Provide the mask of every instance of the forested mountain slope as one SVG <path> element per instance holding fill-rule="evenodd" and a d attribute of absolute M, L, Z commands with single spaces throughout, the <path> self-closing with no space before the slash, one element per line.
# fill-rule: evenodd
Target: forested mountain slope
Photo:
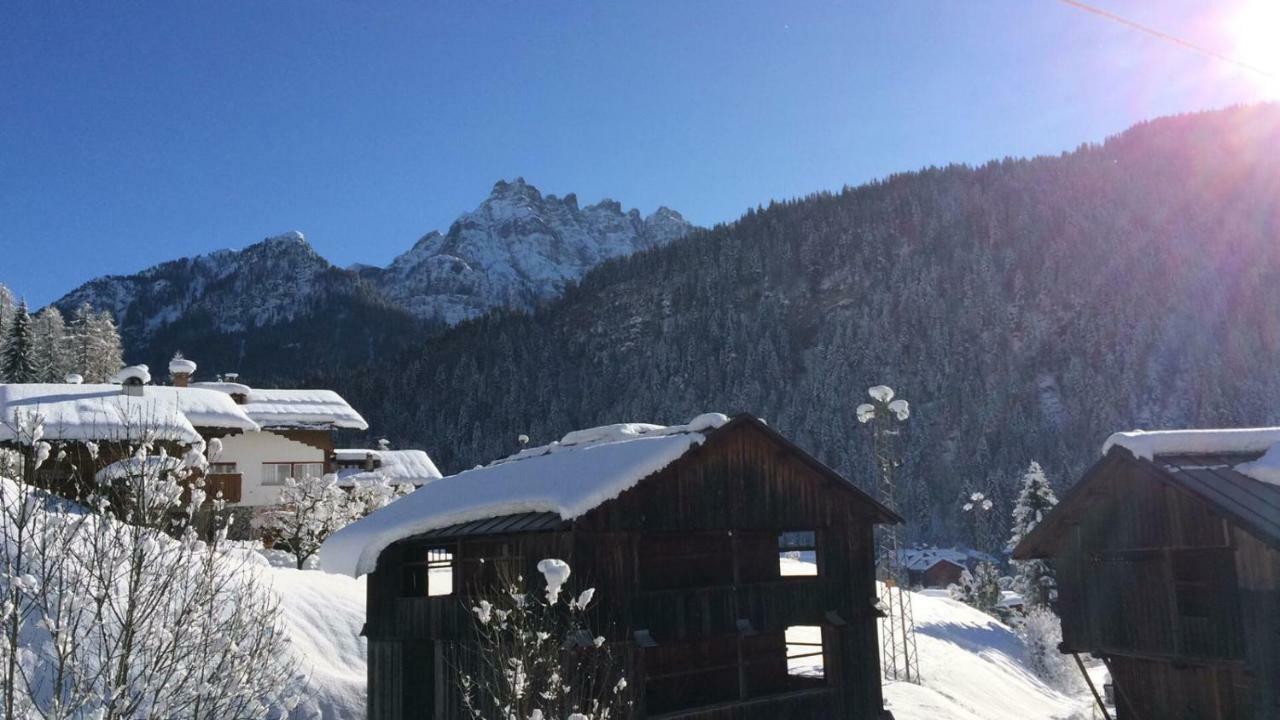
<path fill-rule="evenodd" d="M 905 509 L 917 538 L 956 538 L 968 534 L 958 499 L 974 489 L 994 497 L 1001 522 L 1028 461 L 1039 460 L 1058 484 L 1072 480 L 1094 460 L 1104 437 L 1115 429 L 1277 423 L 1280 419 L 1280 176 L 1280 108 L 1263 106 L 1157 120 L 1059 157 L 993 162 L 983 166 L 935 168 L 751 211 L 738 221 L 597 268 L 563 298 L 533 315 L 499 314 L 469 322 L 401 358 L 381 358 L 364 373 L 340 373 L 328 379 L 395 441 L 427 447 L 443 468 L 454 471 L 514 450 L 518 432 L 542 443 L 574 428 L 628 420 L 679 422 L 705 410 L 754 412 L 849 476 L 866 483 L 868 437 L 853 415 L 869 384 L 888 383 L 915 406 L 905 439 Z"/>
<path fill-rule="evenodd" d="M 131 275 L 101 277 L 86 283 L 54 303 L 66 315 L 84 303 L 113 314 L 125 340 L 130 360 L 162 366 L 176 349 L 188 352 L 212 372 L 239 372 L 255 382 L 296 382 L 304 372 L 370 363 L 418 344 L 452 324 L 502 307 L 529 310 L 554 297 L 602 261 L 667 244 L 693 228 L 679 213 L 662 206 L 647 217 L 608 198 L 580 208 L 575 195 L 545 195 L 521 178 L 498 182 L 475 210 L 459 217 L 444 235 L 433 230 L 384 268 L 362 265 L 339 269 L 320 256 L 299 232 L 289 232 L 237 250 L 225 250 L 163 263 Z"/>

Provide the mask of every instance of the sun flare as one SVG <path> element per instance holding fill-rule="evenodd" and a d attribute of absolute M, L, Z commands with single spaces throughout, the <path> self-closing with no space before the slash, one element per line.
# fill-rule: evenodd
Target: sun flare
<path fill-rule="evenodd" d="M 1234 39 L 1234 54 L 1236 59 L 1270 75 L 1270 79 L 1263 78 L 1263 82 L 1274 92 L 1280 93 L 1280 0 L 1249 0 L 1229 19 L 1229 31 Z"/>

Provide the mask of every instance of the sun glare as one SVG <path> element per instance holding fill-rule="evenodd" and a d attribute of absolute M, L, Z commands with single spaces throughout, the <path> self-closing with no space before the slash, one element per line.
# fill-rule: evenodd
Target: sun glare
<path fill-rule="evenodd" d="M 1235 40 L 1234 54 L 1236 59 L 1268 73 L 1271 77 L 1262 79 L 1264 86 L 1274 95 L 1280 95 L 1280 0 L 1249 0 L 1229 19 L 1229 29 Z"/>

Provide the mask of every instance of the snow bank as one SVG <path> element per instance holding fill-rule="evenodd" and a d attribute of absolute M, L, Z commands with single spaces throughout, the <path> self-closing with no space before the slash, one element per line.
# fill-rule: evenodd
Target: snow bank
<path fill-rule="evenodd" d="M 728 422 L 723 414 L 704 414 L 681 426 L 666 427 L 640 424 L 613 425 L 568 434 L 561 442 L 524 450 L 505 459 L 435 481 L 331 535 L 320 550 L 321 564 L 326 571 L 358 576 L 372 571 L 382 550 L 399 539 L 464 522 L 527 512 L 555 512 L 568 521 L 623 493 L 645 477 L 658 472 L 704 441 L 704 433 Z"/>
<path fill-rule="evenodd" d="M 18 429 L 19 422 L 34 414 L 43 418 L 45 440 L 93 440 L 138 441 L 149 435 L 157 439 L 188 443 L 200 441 L 198 427 L 256 431 L 259 427 L 250 416 L 227 395 L 207 390 L 158 386 L 146 386 L 141 396 L 123 395 L 119 385 L 99 384 L 0 384 L 0 440 L 25 441 Z"/>
<path fill-rule="evenodd" d="M 1032 673 L 1026 663 L 1024 646 L 1012 629 L 986 614 L 945 596 L 945 591 L 926 591 L 911 594 L 917 633 L 917 648 L 923 686 L 900 682 L 885 682 L 886 707 L 893 712 L 896 720 L 935 720 L 942 718 L 965 720 L 1011 720 L 1088 718 L 1089 706 L 1085 699 L 1064 694 L 1050 687 Z"/>
<path fill-rule="evenodd" d="M 310 679 L 302 703 L 292 714 L 298 718 L 360 718 L 365 716 L 367 678 L 366 674 L 367 656 L 366 641 L 360 635 L 365 615 L 365 581 L 316 571 L 276 567 L 268 571 L 272 588 L 281 600 L 283 617 L 292 649 Z"/>

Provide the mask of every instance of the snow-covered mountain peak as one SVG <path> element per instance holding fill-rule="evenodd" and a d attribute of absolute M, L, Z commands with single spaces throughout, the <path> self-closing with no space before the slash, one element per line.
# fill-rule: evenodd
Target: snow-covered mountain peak
<path fill-rule="evenodd" d="M 395 258 L 380 277 L 365 274 L 398 303 L 419 317 L 455 323 L 501 306 L 528 309 L 556 295 L 602 261 L 667 243 L 685 234 L 693 227 L 678 214 L 663 207 L 646 218 L 636 210 L 624 211 L 621 203 L 608 198 L 580 209 L 577 194 L 544 195 L 535 187 L 520 177 L 495 183 L 491 193 L 476 209 L 459 217 L 445 234 L 431 233 L 419 240 L 411 250 Z"/>
<path fill-rule="evenodd" d="M 161 329 L 192 315 L 211 322 L 218 332 L 235 332 L 294 319 L 313 310 L 325 297 L 360 296 L 399 307 L 420 318 L 452 324 L 499 307 L 529 308 L 556 295 L 602 261 L 666 243 L 687 233 L 692 227 L 679 214 L 662 208 L 644 219 L 636 209 L 624 213 L 621 203 L 607 199 L 580 209 L 576 195 L 545 195 L 519 177 L 495 183 L 490 194 L 476 209 L 459 217 L 445 234 L 432 230 L 383 268 L 358 263 L 339 270 L 316 252 L 301 231 L 293 230 L 269 237 L 239 250 L 223 250 L 157 265 L 134 275 L 96 278 L 55 303 L 66 311 L 83 302 L 114 312 L 128 343 L 136 346 Z"/>

